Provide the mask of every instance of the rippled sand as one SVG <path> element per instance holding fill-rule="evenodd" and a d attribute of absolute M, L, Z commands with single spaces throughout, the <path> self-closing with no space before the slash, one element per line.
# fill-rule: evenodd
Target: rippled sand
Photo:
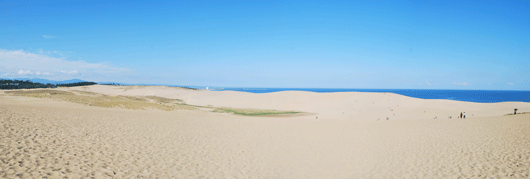
<path fill-rule="evenodd" d="M 199 110 L 181 110 L 169 111 L 104 108 L 46 99 L 0 96 L 0 178 L 83 178 L 87 177 L 102 178 L 295 178 L 500 178 L 530 178 L 530 115 L 502 116 L 478 116 L 459 119 L 350 120 L 345 118 L 333 119 L 331 113 L 327 119 L 304 116 L 294 117 L 249 117 L 215 113 Z"/>

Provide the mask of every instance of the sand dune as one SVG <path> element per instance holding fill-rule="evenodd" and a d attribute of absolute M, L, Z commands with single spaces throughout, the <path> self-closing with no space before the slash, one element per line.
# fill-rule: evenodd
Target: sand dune
<path fill-rule="evenodd" d="M 121 95 L 142 96 L 151 95 L 176 99 L 181 99 L 189 104 L 207 106 L 209 105 L 221 107 L 246 108 L 286 110 L 292 110 L 313 113 L 323 119 L 344 119 L 348 120 L 353 119 L 370 120 L 385 119 L 388 117 L 391 119 L 432 119 L 436 117 L 440 119 L 446 119 L 451 115 L 454 119 L 462 112 L 466 112 L 469 117 L 476 117 L 499 116 L 513 112 L 513 108 L 518 108 L 520 112 L 530 112 L 530 103 L 518 102 L 488 103 L 477 103 L 446 100 L 428 100 L 413 98 L 391 93 L 372 93 L 350 92 L 328 93 L 319 93 L 299 91 L 289 91 L 270 93 L 255 94 L 251 93 L 230 91 L 207 91 L 187 90 L 165 87 L 127 87 L 96 85 L 94 86 L 76 88 L 79 89 L 112 95 Z"/>
<path fill-rule="evenodd" d="M 482 104 L 441 100 L 421 100 L 393 94 L 375 93 L 330 93 L 284 92 L 265 94 L 184 90 L 164 87 L 143 87 L 139 88 L 104 86 L 83 87 L 64 88 L 60 90 L 83 90 L 112 95 L 129 95 L 156 96 L 180 99 L 189 104 L 228 107 L 305 111 L 320 116 L 303 116 L 282 118 L 272 117 L 251 117 L 216 113 L 200 110 L 179 110 L 171 111 L 104 108 L 80 104 L 43 99 L 7 96 L 0 96 L 0 178 L 83 178 L 87 177 L 104 178 L 320 178 L 530 178 L 530 115 L 503 116 L 517 107 L 521 113 L 530 111 L 528 103 L 504 103 Z M 461 111 L 467 111 L 468 119 L 448 119 L 443 116 L 455 115 Z M 391 115 L 391 120 L 376 120 Z M 439 119 L 432 119 L 437 114 Z"/>

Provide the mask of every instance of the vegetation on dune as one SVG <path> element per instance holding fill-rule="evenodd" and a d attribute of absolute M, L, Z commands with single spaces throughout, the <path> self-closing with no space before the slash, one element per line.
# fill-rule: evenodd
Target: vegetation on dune
<path fill-rule="evenodd" d="M 46 90 L 29 90 L 27 91 L 17 90 L 15 91 L 5 91 L 5 94 L 14 96 L 18 96 L 42 98 L 52 99 L 62 101 L 67 101 L 86 105 L 110 108 L 139 109 L 155 109 L 167 111 L 171 111 L 176 109 L 183 110 L 191 110 L 196 108 L 188 105 L 177 103 L 171 101 L 179 101 L 177 100 L 168 99 L 162 100 L 161 97 L 156 98 L 159 100 L 153 101 L 152 99 L 145 97 L 123 96 L 110 96 L 102 94 L 90 92 L 78 91 L 74 91 Z"/>
<path fill-rule="evenodd" d="M 98 95 L 102 95 L 103 94 L 88 91 L 74 90 L 70 90 L 68 91 L 72 91 L 79 94 L 86 95 L 96 95 L 94 96 Z"/>
<path fill-rule="evenodd" d="M 256 109 L 248 109 L 230 108 L 206 106 L 198 106 L 185 104 L 181 99 L 173 99 L 155 96 L 111 96 L 93 92 L 76 90 L 68 90 L 70 91 L 43 89 L 45 90 L 11 90 L 5 91 L 5 95 L 42 98 L 72 102 L 86 105 L 109 108 L 140 109 L 154 109 L 166 111 L 179 110 L 191 110 L 199 108 L 208 108 L 214 110 L 211 112 L 225 113 L 229 113 L 237 115 L 252 116 L 282 116 L 301 113 L 294 111 L 285 111 Z"/>
<path fill-rule="evenodd" d="M 230 113 L 238 115 L 253 116 L 266 116 L 281 115 L 296 114 L 301 112 L 291 111 L 282 111 L 274 110 L 254 109 L 249 109 L 229 108 L 223 108 L 217 107 L 219 108 L 212 108 L 214 109 L 213 112 L 226 113 Z"/>
<path fill-rule="evenodd" d="M 54 90 L 50 90 L 46 89 L 44 90 L 29 90 L 25 91 L 21 90 L 11 91 L 5 91 L 6 94 L 10 94 L 16 96 L 24 96 L 28 97 L 32 96 L 34 97 L 44 95 L 44 96 L 49 95 L 76 95 L 73 93 L 68 91 Z"/>
<path fill-rule="evenodd" d="M 178 103 L 183 104 L 183 101 L 179 99 L 171 99 L 162 97 L 154 96 L 145 96 L 145 98 L 153 100 L 154 102 L 165 103 Z"/>

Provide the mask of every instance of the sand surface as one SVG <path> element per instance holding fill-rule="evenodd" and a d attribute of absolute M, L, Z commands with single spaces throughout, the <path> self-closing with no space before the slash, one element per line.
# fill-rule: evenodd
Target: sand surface
<path fill-rule="evenodd" d="M 441 100 L 421 100 L 393 94 L 375 93 L 329 93 L 287 92 L 260 94 L 233 92 L 196 91 L 162 87 L 140 87 L 134 88 L 106 86 L 93 86 L 86 88 L 64 88 L 60 90 L 83 90 L 114 95 L 153 95 L 184 100 L 187 104 L 303 111 L 315 115 L 292 117 L 251 117 L 209 112 L 202 110 L 181 110 L 169 111 L 105 108 L 45 99 L 5 96 L 0 96 L 0 178 L 83 178 L 87 177 L 104 178 L 305 178 L 521 178 L 530 178 L 530 115 L 503 116 L 518 107 L 520 112 L 530 112 L 529 103 L 502 103 L 482 104 Z M 456 119 L 460 111 L 467 111 L 467 119 Z M 388 115 L 392 115 L 390 120 L 382 120 Z"/>

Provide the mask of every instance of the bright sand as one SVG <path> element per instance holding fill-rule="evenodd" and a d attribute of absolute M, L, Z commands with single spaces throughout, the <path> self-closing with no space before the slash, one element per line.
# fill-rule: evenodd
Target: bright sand
<path fill-rule="evenodd" d="M 0 93 L 0 178 L 30 178 L 55 177 L 82 178 L 86 177 L 117 178 L 145 177 L 150 178 L 369 178 L 496 178 L 500 177 L 530 178 L 530 115 L 503 116 L 518 108 L 522 112 L 530 112 L 530 103 L 474 103 L 443 100 L 424 100 L 386 93 L 335 93 L 283 92 L 259 94 L 228 91 L 200 91 L 163 87 L 121 87 L 96 85 L 88 87 L 63 88 L 59 90 L 83 90 L 112 95 L 153 96 L 181 99 L 188 104 L 205 106 L 287 110 L 302 111 L 304 115 L 292 117 L 252 117 L 210 112 L 203 110 L 182 110 L 168 111 L 104 108 L 45 99 L 5 96 Z M 468 114 L 466 119 L 458 119 L 457 115 L 464 111 Z"/>

